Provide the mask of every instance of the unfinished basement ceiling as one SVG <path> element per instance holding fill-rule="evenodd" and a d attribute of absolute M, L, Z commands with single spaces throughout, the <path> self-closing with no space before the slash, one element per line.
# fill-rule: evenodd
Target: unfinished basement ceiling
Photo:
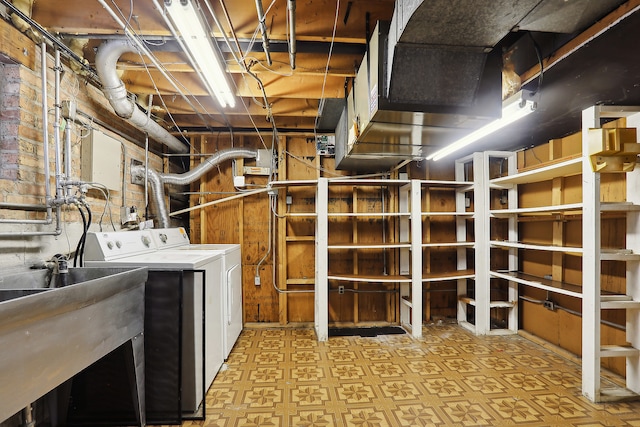
<path fill-rule="evenodd" d="M 223 9 L 224 5 L 251 70 L 263 82 L 275 124 L 280 132 L 312 132 L 317 122 L 319 131 L 333 131 L 347 92 L 367 50 L 367 42 L 378 20 L 391 21 L 396 4 L 395 0 L 320 0 L 296 2 L 296 68 L 291 70 L 287 48 L 287 0 L 263 0 L 273 63 L 267 66 L 260 38 L 255 0 L 208 0 L 230 34 Z M 233 60 L 228 48 L 220 41 L 240 102 L 232 109 L 220 110 L 206 92 L 172 38 L 152 0 L 114 0 L 105 2 L 130 25 L 130 29 L 147 41 L 146 45 L 197 100 L 199 115 L 182 99 L 146 58 L 133 54 L 122 55 L 119 67 L 128 90 L 142 100 L 154 94 L 152 112 L 173 131 L 167 112 L 182 130 L 200 132 L 271 130 L 266 111 L 258 103 L 262 102 L 262 94 L 257 84 Z M 539 111 L 518 125 L 519 133 L 508 132 L 489 143 L 480 143 L 485 148 L 512 148 L 567 134 L 579 128 L 579 110 L 595 103 L 640 104 L 640 63 L 632 53 L 640 32 L 637 13 L 631 13 L 630 17 L 609 29 L 545 72 Z M 531 9 L 510 32 L 489 41 L 498 48 L 520 46 L 515 69 L 522 74 L 537 64 L 535 52 L 526 41 L 526 31 L 531 31 L 546 56 L 584 31 L 620 6 L 623 12 L 636 11 L 639 1 L 603 0 L 543 0 L 526 2 Z M 89 39 L 82 53 L 92 66 L 97 46 L 107 39 L 123 38 L 123 30 L 97 0 L 62 0 L 58 1 L 35 1 L 31 17 L 49 31 L 65 39 Z M 408 9 L 422 5 L 426 18 L 436 21 L 447 20 L 455 9 L 472 17 L 479 3 L 496 4 L 494 0 L 398 1 L 398 5 Z M 339 5 L 334 45 L 326 81 L 324 75 L 330 48 L 337 5 Z M 445 33 L 430 34 L 426 31 L 411 37 L 441 37 L 435 43 L 446 43 L 451 37 Z M 480 46 L 487 43 L 469 32 L 458 37 Z M 514 17 L 497 14 L 500 18 L 492 26 L 504 30 L 504 20 Z M 500 0 L 515 7 L 523 2 Z M 326 106 L 317 118 L 322 97 Z M 536 79 L 526 85 L 535 88 Z"/>

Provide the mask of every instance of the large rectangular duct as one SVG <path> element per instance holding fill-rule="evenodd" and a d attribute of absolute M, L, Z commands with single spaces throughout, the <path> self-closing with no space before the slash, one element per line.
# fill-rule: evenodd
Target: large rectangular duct
<path fill-rule="evenodd" d="M 392 22 L 378 24 L 372 36 L 364 59 L 359 69 L 336 132 L 336 164 L 338 168 L 360 171 L 384 171 L 407 159 L 422 159 L 442 146 L 500 116 L 501 104 L 501 53 L 499 43 L 509 33 L 524 28 L 531 31 L 546 31 L 569 32 L 582 28 L 623 1 L 618 0 L 456 0 L 397 0 Z M 573 18 L 559 20 L 558 16 Z"/>

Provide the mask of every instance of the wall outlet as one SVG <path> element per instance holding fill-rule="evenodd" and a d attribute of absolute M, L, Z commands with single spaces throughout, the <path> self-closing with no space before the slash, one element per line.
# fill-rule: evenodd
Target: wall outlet
<path fill-rule="evenodd" d="M 543 306 L 547 309 L 553 311 L 555 310 L 555 305 L 553 301 L 547 300 L 543 302 Z"/>
<path fill-rule="evenodd" d="M 261 285 L 261 281 L 260 276 L 255 276 L 254 281 L 255 286 L 259 286 Z"/>
<path fill-rule="evenodd" d="M 338 293 L 340 294 L 344 294 L 345 292 L 345 287 L 342 285 L 341 284 L 338 288 Z"/>

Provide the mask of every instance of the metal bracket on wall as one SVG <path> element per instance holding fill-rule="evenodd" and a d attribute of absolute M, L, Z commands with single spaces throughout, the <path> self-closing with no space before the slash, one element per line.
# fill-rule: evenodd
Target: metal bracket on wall
<path fill-rule="evenodd" d="M 135 176 L 132 173 L 131 178 L 131 182 L 132 184 L 144 186 L 144 181 L 143 177 Z M 143 164 L 144 163 L 140 161 L 135 159 L 131 159 L 130 166 L 130 171 L 134 166 L 138 166 Z"/>

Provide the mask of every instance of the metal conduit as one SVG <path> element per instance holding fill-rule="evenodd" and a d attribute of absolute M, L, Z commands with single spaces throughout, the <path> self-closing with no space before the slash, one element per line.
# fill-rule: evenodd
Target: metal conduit
<path fill-rule="evenodd" d="M 15 224 L 32 224 L 47 225 L 53 223 L 52 212 L 52 205 L 53 201 L 51 193 L 49 160 L 50 162 L 48 124 L 48 99 L 47 86 L 48 82 L 47 75 L 47 46 L 44 41 L 41 45 L 41 83 L 42 105 L 43 145 L 43 167 L 45 178 L 45 205 L 31 204 L 7 203 L 0 203 L 0 208 L 9 209 L 15 209 L 29 211 L 47 211 L 46 219 L 42 220 L 22 220 L 0 219 L 0 223 Z M 56 228 L 52 231 L 16 231 L 0 232 L 0 237 L 16 237 L 43 236 L 56 236 L 62 234 L 61 221 L 61 207 L 56 204 Z M 56 80 L 56 90 L 59 85 L 59 80 Z M 58 186 L 58 179 L 56 176 L 56 189 Z M 59 51 L 56 51 L 58 55 L 59 60 Z"/>
<path fill-rule="evenodd" d="M 292 70 L 296 68 L 296 14 L 295 16 L 296 9 L 296 5 L 295 0 L 288 0 L 288 4 L 289 28 L 290 33 L 289 40 L 289 48 L 290 66 Z"/>
<path fill-rule="evenodd" d="M 269 41 L 266 23 L 265 22 L 265 17 L 262 2 L 262 0 L 256 0 L 256 7 L 258 16 L 259 24 L 261 30 L 262 38 L 263 49 L 265 53 L 266 57 L 267 63 L 270 67 L 272 65 L 272 61 L 270 53 L 269 45 Z"/>

